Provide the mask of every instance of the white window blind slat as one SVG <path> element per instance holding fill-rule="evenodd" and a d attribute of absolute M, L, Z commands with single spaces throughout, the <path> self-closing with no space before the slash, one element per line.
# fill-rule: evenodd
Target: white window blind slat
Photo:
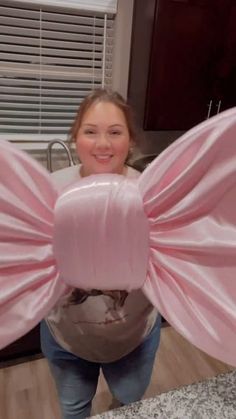
<path fill-rule="evenodd" d="M 10 118 L 9 116 L 8 121 L 8 122 L 12 124 L 12 123 L 15 124 L 24 122 L 24 124 L 30 124 L 28 125 L 37 124 L 38 120 L 38 118 L 33 118 L 35 117 L 29 118 Z M 60 116 L 60 124 L 64 124 L 65 121 L 69 123 L 70 124 L 72 123 L 73 119 L 66 117 L 62 118 L 62 116 Z M 58 121 L 57 119 L 50 118 L 49 120 L 45 119 L 45 123 L 47 123 L 47 122 L 54 125 L 54 124 L 59 122 Z M 4 118 L 0 117 L 0 124 L 3 120 L 4 122 Z"/>
<path fill-rule="evenodd" d="M 74 97 L 72 96 L 79 97 L 87 96 L 86 95 L 87 92 L 82 91 L 78 89 L 70 89 L 65 90 L 61 89 L 60 90 L 56 89 L 49 89 L 44 88 L 43 95 L 45 97 L 51 97 L 55 97 L 63 95 L 70 95 L 70 97 Z M 2 86 L 1 90 L 2 94 L 6 94 L 10 97 L 12 94 L 15 98 L 19 94 L 26 96 L 29 95 L 30 98 L 30 96 L 34 96 L 38 94 L 38 89 L 29 88 L 11 87 Z"/>
<path fill-rule="evenodd" d="M 52 127 L 47 125 L 41 124 L 40 132 L 39 130 L 38 133 L 39 134 L 45 134 L 49 133 L 50 134 L 54 133 L 55 135 L 59 133 L 63 134 L 64 132 L 64 126 L 60 126 L 61 122 L 59 122 L 56 127 L 54 126 Z M 24 133 L 29 134 L 27 133 L 35 134 L 37 133 L 35 130 L 35 124 L 33 124 L 29 126 L 25 124 L 24 125 Z M 11 130 L 12 133 L 19 133 L 20 126 L 18 125 L 15 126 L 12 124 L 8 125 L 6 125 L 6 129 L 9 130 Z M 29 142 L 35 142 L 31 140 L 30 140 Z M 19 139 L 21 138 L 19 134 Z M 16 140 L 13 142 L 17 142 L 17 140 Z M 37 139 L 37 137 L 34 138 Z"/>
<path fill-rule="evenodd" d="M 44 10 L 44 17 L 45 21 L 68 23 L 73 24 L 73 23 L 82 25 L 86 25 L 90 26 L 93 25 L 93 17 L 89 16 L 78 15 L 74 16 L 72 13 L 66 14 L 61 12 L 59 13 L 53 12 L 55 13 L 49 12 Z M 37 25 L 40 9 L 36 10 L 29 10 L 25 8 L 24 9 L 3 7 L 0 4 L 0 15 L 2 19 L 5 18 L 5 21 L 9 16 L 9 19 L 20 18 L 35 21 Z M 103 27 L 103 16 L 101 17 L 97 16 L 97 20 L 96 27 Z M 107 26 L 108 28 L 113 27 L 112 21 L 108 21 Z"/>
<path fill-rule="evenodd" d="M 19 135 L 19 141 L 22 141 L 22 135 L 32 134 L 32 140 L 36 141 L 44 134 L 51 139 L 52 133 L 61 134 L 66 137 L 78 107 L 85 96 L 94 88 L 103 86 L 112 87 L 112 67 L 114 24 L 114 15 L 75 10 L 67 8 L 49 8 L 14 0 L 2 0 L 0 9 L 0 138 L 7 138 Z"/>
<path fill-rule="evenodd" d="M 11 110 L 13 106 L 16 110 L 20 109 L 23 116 L 23 114 L 27 115 L 29 111 L 33 111 L 31 110 L 36 108 L 38 113 L 38 104 L 30 104 L 30 105 L 26 103 L 23 105 L 20 103 L 10 102 L 10 101 L 5 103 L 5 109 L 2 111 L 6 110 L 6 112 L 9 108 Z M 54 111 L 63 110 L 61 111 L 66 111 L 66 110 L 70 111 L 74 110 L 74 106 L 69 103 L 67 104 L 63 104 L 61 105 L 57 103 L 58 104 L 44 104 L 44 106 L 42 112 Z M 82 99 L 78 99 L 78 105 L 80 104 Z M 11 115 L 13 114 L 11 113 L 7 112 Z"/>
<path fill-rule="evenodd" d="M 65 23 L 42 20 L 41 25 L 41 30 L 51 31 L 52 35 L 54 31 L 61 32 L 75 33 L 79 32 L 83 34 L 88 34 L 103 35 L 103 27 L 97 26 L 97 24 L 94 28 L 93 23 L 90 25 L 81 24 L 79 27 L 79 24 L 76 25 L 69 22 L 69 20 Z M 9 18 L 4 16 L 0 16 L 0 25 L 4 25 L 11 27 L 24 28 L 26 27 L 30 29 L 34 29 L 39 30 L 40 28 L 40 15 L 37 20 L 33 20 L 21 18 Z M 110 37 L 112 33 L 112 29 L 108 29 L 107 31 Z M 43 16 L 43 20 L 47 18 L 47 16 Z"/>
<path fill-rule="evenodd" d="M 26 19 L 18 17 L 8 17 L 0 15 L 0 25 L 6 25 L 10 27 L 19 27 L 25 28 L 23 27 L 38 29 L 40 28 L 39 16 L 37 19 Z"/>
<path fill-rule="evenodd" d="M 102 68 L 102 60 L 96 59 L 96 57 L 91 58 L 87 60 L 85 59 L 80 59 L 74 58 L 73 60 L 65 57 L 56 57 L 44 55 L 42 56 L 38 55 L 34 55 L 16 54 L 14 56 L 10 53 L 11 54 L 5 53 L 0 53 L 0 61 L 9 61 L 22 62 L 26 62 L 30 61 L 31 63 L 45 65 L 67 65 L 71 67 L 87 67 Z M 41 49 L 41 53 L 43 52 Z"/>
<path fill-rule="evenodd" d="M 34 29 L 19 27 L 14 27 L 6 25 L 1 24 L 0 29 L 0 34 L 7 34 L 23 36 L 25 35 L 26 36 L 34 38 L 38 40 L 40 35 L 39 34 L 39 29 Z"/>
<path fill-rule="evenodd" d="M 93 59 L 102 61 L 103 53 L 94 51 L 92 59 L 90 51 L 72 50 L 53 48 L 47 48 L 41 47 L 41 53 L 43 56 L 56 57 L 56 56 L 61 57 L 82 58 L 86 58 L 91 61 Z M 18 58 L 22 55 L 26 54 L 27 60 L 30 55 L 35 56 L 37 52 L 37 48 L 25 46 L 21 46 L 20 55 L 19 52 L 19 45 L 1 44 L 1 51 L 3 52 L 11 50 L 10 54 L 7 53 L 9 59 L 14 60 Z M 40 48 L 40 46 L 37 47 Z"/>
<path fill-rule="evenodd" d="M 25 0 L 25 4 L 36 5 L 40 5 L 56 7 L 79 9 L 80 10 L 96 12 L 116 14 L 117 10 L 117 0 Z M 15 3 L 21 3 L 21 0 L 15 0 Z"/>
<path fill-rule="evenodd" d="M 7 4 L 10 5 L 10 3 L 6 1 L 1 1 L 0 9 L 0 13 L 1 17 L 6 17 L 8 16 L 12 18 L 13 17 L 19 17 L 31 19 L 38 19 L 38 15 L 39 11 L 37 10 L 30 10 L 30 8 L 28 9 L 25 7 L 21 9 L 22 8 L 18 7 L 17 6 L 18 5 L 13 2 L 11 2 L 11 6 L 13 7 L 7 7 Z M 14 8 L 14 4 L 16 7 L 17 8 Z M 5 4 L 5 6 L 2 5 Z"/>
<path fill-rule="evenodd" d="M 68 94 L 66 98 L 61 96 L 58 97 L 54 96 L 43 96 L 41 102 L 39 105 L 43 106 L 43 103 L 47 102 L 52 103 L 72 103 L 77 104 L 78 102 L 78 96 L 74 97 L 69 95 Z M 0 100 L 5 101 L 7 100 L 17 102 L 19 103 L 23 101 L 29 104 L 34 103 L 39 103 L 37 99 L 34 95 L 30 96 L 16 95 L 8 95 L 0 94 Z"/>
<path fill-rule="evenodd" d="M 38 122 L 38 116 L 34 114 L 27 114 L 31 117 L 30 118 L 26 118 L 24 114 L 23 117 L 7 118 L 7 119 L 9 126 L 12 126 L 12 130 L 13 130 L 17 131 L 22 123 L 23 122 L 26 128 L 29 128 L 30 126 L 35 128 L 35 123 L 37 126 Z M 60 122 L 57 123 L 57 125 L 56 130 L 60 125 L 60 127 L 64 127 L 64 123 L 68 123 L 71 124 L 73 120 L 69 117 L 63 114 L 57 116 L 60 117 Z M 43 128 L 46 126 L 54 127 L 55 123 L 57 120 L 56 115 L 53 115 L 47 120 L 44 116 L 43 123 Z M 1 116 L 0 121 L 4 120 Z M 52 118 L 55 116 L 55 120 Z"/>
<path fill-rule="evenodd" d="M 54 80 L 44 80 L 43 83 L 44 87 L 50 88 L 61 89 L 59 88 L 77 89 L 75 90 L 84 89 L 92 89 L 92 83 L 81 82 L 77 82 L 61 81 L 58 82 Z M 38 87 L 38 82 L 37 80 L 23 79 L 19 79 L 15 80 L 14 78 L 8 80 L 4 79 L 1 82 L 2 87 L 1 91 L 6 86 L 9 88 L 16 88 L 13 86 L 18 86 L 27 87 L 31 86 L 34 88 L 35 86 Z"/>
<path fill-rule="evenodd" d="M 32 77 L 36 80 L 43 79 L 50 77 L 54 77 L 55 79 L 76 80 L 85 81 L 93 83 L 101 81 L 101 70 L 97 70 L 96 68 L 81 68 L 65 67 L 61 66 L 57 68 L 54 66 L 44 66 L 42 65 L 39 73 L 35 74 L 39 67 L 38 65 L 25 63 L 17 63 L 17 69 L 16 64 L 10 63 L 2 63 L 2 67 L 0 64 L 0 87 L 1 85 L 1 76 L 7 78 L 9 74 L 12 76 L 14 71 L 15 77 L 24 75 L 24 77 Z M 106 70 L 106 74 L 108 79 L 112 76 L 112 72 L 110 67 L 112 64 L 108 62 Z M 106 82 L 111 83 L 109 80 Z"/>
<path fill-rule="evenodd" d="M 75 33 L 51 31 L 44 30 L 43 34 L 45 38 L 41 39 L 42 43 L 44 39 L 48 39 L 64 41 L 71 42 L 83 42 L 88 43 L 96 45 L 95 46 L 99 44 L 103 45 L 103 37 L 98 35 L 94 39 L 95 33 L 88 34 L 80 33 Z M 5 26 L 1 25 L 0 30 L 0 34 L 7 34 L 11 33 L 11 35 L 22 36 L 28 36 L 30 41 L 33 37 L 33 39 L 40 40 L 40 35 L 39 30 L 34 29 L 24 28 L 23 27 L 19 28 L 9 26 Z M 106 41 L 109 42 L 113 45 L 113 31 L 111 35 Z"/>
<path fill-rule="evenodd" d="M 103 43 L 93 45 L 92 42 L 81 43 L 77 42 L 70 42 L 63 40 L 58 41 L 58 40 L 47 39 L 43 39 L 42 43 L 44 48 L 58 49 L 62 48 L 67 51 L 76 49 L 80 51 L 87 51 L 91 54 L 91 47 L 97 52 L 103 52 Z M 39 46 L 39 40 L 36 38 L 32 38 L 13 36 L 8 36 L 2 35 L 1 37 L 2 49 L 6 50 L 8 47 L 8 51 L 13 48 L 20 46 L 23 48 L 26 46 L 33 46 L 31 47 Z M 110 53 L 112 53 L 112 48 L 110 48 Z M 109 53 L 109 47 L 108 50 Z M 23 47 L 22 46 L 23 43 Z"/>
<path fill-rule="evenodd" d="M 67 118 L 68 117 L 68 113 L 63 111 L 64 112 L 51 112 L 47 111 L 46 115 L 48 118 L 52 117 L 59 116 L 63 118 Z M 17 111 L 15 111 L 15 118 L 13 119 L 17 120 L 22 117 L 22 119 L 25 115 L 19 110 Z M 33 117 L 37 117 L 38 113 L 37 114 L 37 110 L 33 111 L 32 110 L 28 110 L 26 117 L 28 115 Z M 2 115 L 8 115 L 10 120 L 11 116 L 9 116 L 9 111 L 5 110 L 3 110 L 2 113 Z"/>

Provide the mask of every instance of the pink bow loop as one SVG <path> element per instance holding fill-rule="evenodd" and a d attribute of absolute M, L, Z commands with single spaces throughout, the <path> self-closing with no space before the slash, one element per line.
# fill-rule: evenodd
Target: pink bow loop
<path fill-rule="evenodd" d="M 34 327 L 47 313 L 63 293 L 66 286 L 59 280 L 59 276 L 52 250 L 52 237 L 54 217 L 54 207 L 57 197 L 57 193 L 51 184 L 48 173 L 35 161 L 9 143 L 1 141 L 0 146 L 0 348 L 4 347 Z"/>
<path fill-rule="evenodd" d="M 143 196 L 145 212 L 150 222 L 150 254 L 147 278 L 143 288 L 145 294 L 174 328 L 195 345 L 213 356 L 236 366 L 236 213 L 235 209 L 236 191 L 236 107 L 223 113 L 195 127 L 168 148 L 147 168 L 140 178 L 139 186 Z"/>

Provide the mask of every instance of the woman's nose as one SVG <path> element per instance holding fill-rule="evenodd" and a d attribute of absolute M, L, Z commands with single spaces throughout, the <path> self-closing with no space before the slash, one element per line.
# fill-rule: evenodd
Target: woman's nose
<path fill-rule="evenodd" d="M 99 147 L 110 147 L 110 142 L 108 136 L 107 137 L 106 133 L 102 133 L 98 135 L 96 141 L 96 146 Z"/>

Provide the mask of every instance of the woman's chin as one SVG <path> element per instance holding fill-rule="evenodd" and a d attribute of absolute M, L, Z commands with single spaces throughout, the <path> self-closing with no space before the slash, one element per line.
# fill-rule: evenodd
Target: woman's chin
<path fill-rule="evenodd" d="M 81 171 L 82 176 L 86 176 L 94 174 L 94 175 L 99 174 L 123 174 L 124 169 L 123 165 L 122 167 L 116 167 L 115 165 L 109 164 L 97 164 L 88 168 L 83 168 Z"/>

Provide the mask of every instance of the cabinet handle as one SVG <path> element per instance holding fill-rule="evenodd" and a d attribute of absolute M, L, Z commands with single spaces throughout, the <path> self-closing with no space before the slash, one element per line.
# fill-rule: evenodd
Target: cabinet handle
<path fill-rule="evenodd" d="M 216 104 L 217 108 L 217 115 L 220 111 L 221 105 L 221 101 L 220 99 L 217 105 Z"/>
<path fill-rule="evenodd" d="M 208 107 L 208 111 L 206 120 L 207 119 L 211 118 L 210 117 L 212 105 L 212 100 L 210 100 L 209 104 L 207 105 Z"/>

